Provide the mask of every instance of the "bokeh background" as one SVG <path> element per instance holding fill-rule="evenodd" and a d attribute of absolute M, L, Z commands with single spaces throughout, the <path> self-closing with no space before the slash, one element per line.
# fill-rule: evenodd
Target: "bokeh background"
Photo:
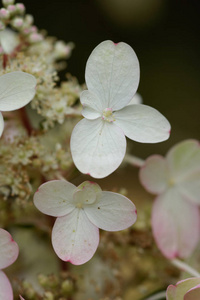
<path fill-rule="evenodd" d="M 77 77 L 80 83 L 84 82 L 85 65 L 89 55 L 96 45 L 106 39 L 110 39 L 116 42 L 123 41 L 131 45 L 139 58 L 141 69 L 141 78 L 138 92 L 142 95 L 144 103 L 157 109 L 167 117 L 172 126 L 172 133 L 170 139 L 166 142 L 154 145 L 131 143 L 132 152 L 136 155 L 145 158 L 151 154 L 156 153 L 165 154 L 170 147 L 179 141 L 190 138 L 199 139 L 200 121 L 200 86 L 199 82 L 200 74 L 200 62 L 199 58 L 200 48 L 200 2 L 195 0 L 72 0 L 24 0 L 28 12 L 34 16 L 36 25 L 41 29 L 46 29 L 50 35 L 66 41 L 73 41 L 76 46 L 68 63 L 68 71 Z"/>

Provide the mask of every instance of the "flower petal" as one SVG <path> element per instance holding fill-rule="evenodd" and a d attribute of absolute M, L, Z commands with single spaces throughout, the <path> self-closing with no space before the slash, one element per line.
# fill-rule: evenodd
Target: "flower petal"
<path fill-rule="evenodd" d="M 190 278 L 183 280 L 179 281 L 176 285 L 169 285 L 167 289 L 167 300 L 178 300 L 183 299 L 184 295 L 188 292 L 187 291 L 196 286 L 200 284 L 200 278 Z M 185 297 L 184 300 L 186 300 Z M 198 299 L 200 299 L 199 297 Z M 195 300 L 194 298 L 193 300 Z"/>
<path fill-rule="evenodd" d="M 76 188 L 76 186 L 75 186 L 69 182 L 64 180 L 52 180 L 41 185 L 34 195 L 34 203 L 37 208 L 42 212 L 45 214 L 58 217 L 59 216 L 63 216 L 71 212 L 75 207 L 73 203 L 73 194 Z"/>
<path fill-rule="evenodd" d="M 73 195 L 73 199 L 75 203 L 84 204 L 86 205 L 94 203 L 96 201 L 97 197 L 101 195 L 102 191 L 99 185 L 96 183 L 89 181 L 85 181 L 77 187 Z"/>
<path fill-rule="evenodd" d="M 35 77 L 30 74 L 23 72 L 18 71 L 9 73 L 6 74 L 1 76 L 0 79 L 0 111 L 10 111 L 18 109 L 24 106 L 30 102 L 34 96 L 35 94 L 36 81 Z"/>
<path fill-rule="evenodd" d="M 114 110 L 120 109 L 129 103 L 133 97 L 137 89 L 139 82 L 139 63 L 136 55 L 132 48 L 127 44 L 122 42 L 115 44 L 111 41 L 108 40 L 103 42 L 96 47 L 91 54 L 87 62 L 86 67 L 86 72 L 85 76 L 88 89 L 98 97 L 95 99 L 99 99 L 102 110 L 106 108 L 111 108 Z"/>
<path fill-rule="evenodd" d="M 10 282 L 5 274 L 5 273 L 0 270 L 0 299 L 9 300 L 13 300 L 13 293 L 12 288 Z"/>
<path fill-rule="evenodd" d="M 1 137 L 4 127 L 4 123 L 3 116 L 0 111 L 0 137 Z"/>
<path fill-rule="evenodd" d="M 188 140 L 181 142 L 171 148 L 166 157 L 170 170 L 171 173 L 175 181 L 178 182 L 184 181 L 186 179 L 187 181 L 187 176 L 189 176 L 193 173 L 200 169 L 200 145 L 198 141 L 194 140 Z"/>
<path fill-rule="evenodd" d="M 195 172 L 183 180 L 184 181 L 177 184 L 177 185 L 181 194 L 186 197 L 189 201 L 193 202 L 199 205 L 200 203 L 200 170 L 197 172 Z"/>
<path fill-rule="evenodd" d="M 137 218 L 137 213 L 135 205 L 129 199 L 122 195 L 116 193 L 110 192 L 105 192 L 103 191 L 101 195 L 96 202 L 91 205 L 86 206 L 84 209 L 86 214 L 91 222 L 98 227 L 104 230 L 112 231 L 116 231 L 125 229 L 134 224 Z"/>
<path fill-rule="evenodd" d="M 19 45 L 20 41 L 17 33 L 7 28 L 2 31 L 0 31 L 0 43 L 2 47 L 4 52 L 7 54 L 11 54 L 18 45 Z"/>
<path fill-rule="evenodd" d="M 192 288 L 185 294 L 184 299 L 185 300 L 199 300 L 200 298 L 200 284 Z"/>
<path fill-rule="evenodd" d="M 91 259 L 95 252 L 98 246 L 99 242 L 99 229 L 90 222 L 85 213 L 83 209 L 76 209 L 66 216 L 57 218 L 52 233 L 52 243 L 55 251 L 59 258 L 65 261 L 70 261 L 72 264 L 79 265 L 84 263 Z"/>
<path fill-rule="evenodd" d="M 71 138 L 71 147 L 72 157 L 76 166 L 80 172 L 88 174 L 96 178 L 102 178 L 107 176 L 116 170 L 121 163 L 124 157 L 126 149 L 126 140 L 124 135 L 120 128 L 119 128 L 113 123 L 109 123 L 100 119 L 92 120 L 83 119 L 76 125 L 72 133 Z"/>
<path fill-rule="evenodd" d="M 139 175 L 140 180 L 145 189 L 151 193 L 155 194 L 159 194 L 164 192 L 168 186 L 169 179 L 168 168 L 165 158 L 159 155 L 154 155 L 152 156 L 151 156 L 145 161 L 144 166 L 141 167 Z"/>
<path fill-rule="evenodd" d="M 170 125 L 166 118 L 159 112 L 155 109 L 145 105 L 129 105 L 114 113 L 114 117 L 116 118 L 115 124 L 121 128 L 126 136 L 131 139 L 138 142 L 145 143 L 155 143 L 163 141 L 169 138 L 170 132 Z"/>
<path fill-rule="evenodd" d="M 0 229 L 0 269 L 6 268 L 6 267 L 10 265 L 17 259 L 19 252 L 19 248 L 17 244 L 12 238 L 10 234 L 6 230 L 2 229 Z"/>
<path fill-rule="evenodd" d="M 185 200 L 175 189 L 171 189 L 164 194 L 158 197 L 154 203 L 152 213 L 152 224 L 153 234 L 156 241 L 158 247 L 165 256 L 170 259 L 177 257 L 185 258 L 189 256 L 195 248 L 199 240 L 200 232 L 199 233 L 200 225 L 200 220 L 198 206 Z"/>
<path fill-rule="evenodd" d="M 136 93 L 132 99 L 128 104 L 129 105 L 138 104 L 142 104 L 143 100 L 141 95 L 138 93 Z"/>
<path fill-rule="evenodd" d="M 96 95 L 87 90 L 86 90 L 82 92 L 80 96 L 80 100 L 83 106 L 82 114 L 85 118 L 90 119 L 95 119 L 101 117 L 102 112 L 100 102 Z"/>

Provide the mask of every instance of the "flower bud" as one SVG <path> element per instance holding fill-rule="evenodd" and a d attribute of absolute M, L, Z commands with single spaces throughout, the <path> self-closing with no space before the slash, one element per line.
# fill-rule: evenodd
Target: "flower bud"
<path fill-rule="evenodd" d="M 10 13 L 12 16 L 16 11 L 16 6 L 14 5 L 9 5 L 7 8 L 7 9 Z"/>
<path fill-rule="evenodd" d="M 16 5 L 16 9 L 18 13 L 23 14 L 25 11 L 25 7 L 23 3 L 17 3 Z"/>
<path fill-rule="evenodd" d="M 3 5 L 6 6 L 14 4 L 15 0 L 2 0 Z"/>
<path fill-rule="evenodd" d="M 41 34 L 37 33 L 32 33 L 31 35 L 30 33 L 29 40 L 32 44 L 33 43 L 41 42 L 43 40 L 43 36 Z"/>
<path fill-rule="evenodd" d="M 17 29 L 22 27 L 23 25 L 23 19 L 18 17 L 17 17 L 13 19 L 11 23 L 13 27 Z"/>
<path fill-rule="evenodd" d="M 10 16 L 10 14 L 8 10 L 4 8 L 1 8 L 0 11 L 0 18 L 3 20 L 5 20 L 9 18 Z"/>

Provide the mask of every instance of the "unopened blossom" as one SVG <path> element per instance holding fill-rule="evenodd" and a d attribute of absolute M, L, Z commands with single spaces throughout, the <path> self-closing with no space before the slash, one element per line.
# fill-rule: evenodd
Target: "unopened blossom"
<path fill-rule="evenodd" d="M 195 140 L 186 140 L 176 145 L 167 153 L 166 158 L 159 155 L 154 155 L 148 158 L 140 171 L 140 179 L 142 184 L 149 192 L 158 195 L 153 205 L 152 214 L 152 226 L 154 237 L 159 248 L 167 258 L 172 259 L 178 256 L 182 258 L 188 257 L 196 247 L 200 237 L 200 218 L 199 214 L 200 196 L 200 149 L 199 142 Z"/>
<path fill-rule="evenodd" d="M 177 285 L 169 285 L 167 289 L 166 295 L 166 299 L 169 300 L 199 300 L 200 298 L 200 278 L 187 278 L 189 279 L 182 280 L 177 283 L 175 284 Z"/>
<path fill-rule="evenodd" d="M 0 111 L 12 111 L 20 108 L 24 106 L 30 102 L 34 96 L 35 94 L 36 81 L 35 77 L 30 74 L 23 72 L 17 71 L 15 72 L 7 73 L 7 74 L 0 76 Z M 4 123 L 2 114 L 0 112 L 0 137 L 1 135 L 4 127 Z"/>
<path fill-rule="evenodd" d="M 132 99 L 137 89 L 139 81 L 139 63 L 136 55 L 132 48 L 127 44 L 122 42 L 115 44 L 111 41 L 104 41 L 95 48 L 87 61 L 85 78 L 88 89 L 82 92 L 80 100 L 83 106 L 82 114 L 84 118 L 75 127 L 72 133 L 71 140 L 71 150 L 73 159 L 76 166 L 82 173 L 87 173 L 96 178 L 101 178 L 106 176 L 116 170 L 121 163 L 125 155 L 126 147 L 126 140 L 125 136 L 135 141 L 143 143 L 156 143 L 168 139 L 170 132 L 170 125 L 166 118 L 156 110 L 148 106 L 139 104 L 135 105 L 128 105 Z"/>
<path fill-rule="evenodd" d="M 126 197 L 116 193 L 106 191 L 102 191 L 99 185 L 95 183 L 87 181 L 77 187 L 70 183 L 64 180 L 53 180 L 41 185 L 34 196 L 34 205 L 42 212 L 51 216 L 57 217 L 52 233 L 52 244 L 57 255 L 64 261 L 70 261 L 72 264 L 79 265 L 84 263 L 91 259 L 97 249 L 99 242 L 99 228 L 110 231 L 115 231 L 122 230 L 129 227 L 136 221 L 137 215 L 135 205 Z"/>
<path fill-rule="evenodd" d="M 17 243 L 13 240 L 11 236 L 6 230 L 2 229 L 0 229 L 0 299 L 5 300 L 13 300 L 13 293 L 11 285 L 9 280 L 5 274 L 2 270 L 10 265 L 16 260 L 18 256 L 19 250 Z"/>

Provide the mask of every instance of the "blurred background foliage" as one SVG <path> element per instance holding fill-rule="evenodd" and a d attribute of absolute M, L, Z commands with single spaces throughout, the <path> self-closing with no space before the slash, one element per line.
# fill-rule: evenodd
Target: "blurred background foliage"
<path fill-rule="evenodd" d="M 146 144 L 142 145 L 134 142 L 130 143 L 134 154 L 144 158 L 155 153 L 165 154 L 170 147 L 179 141 L 190 138 L 199 138 L 200 86 L 199 82 L 200 74 L 200 65 L 199 61 L 200 45 L 199 37 L 200 27 L 200 4 L 198 0 L 78 0 L 24 0 L 28 13 L 32 14 L 38 27 L 46 29 L 50 35 L 66 41 L 73 41 L 76 46 L 68 63 L 68 71 L 77 77 L 82 84 L 84 79 L 85 64 L 91 52 L 97 44 L 106 39 L 110 39 L 116 42 L 123 41 L 131 45 L 139 58 L 141 69 L 141 78 L 138 92 L 142 95 L 144 103 L 157 109 L 167 117 L 173 127 L 170 139 L 163 143 L 152 145 Z M 60 75 L 64 78 L 65 71 Z"/>

